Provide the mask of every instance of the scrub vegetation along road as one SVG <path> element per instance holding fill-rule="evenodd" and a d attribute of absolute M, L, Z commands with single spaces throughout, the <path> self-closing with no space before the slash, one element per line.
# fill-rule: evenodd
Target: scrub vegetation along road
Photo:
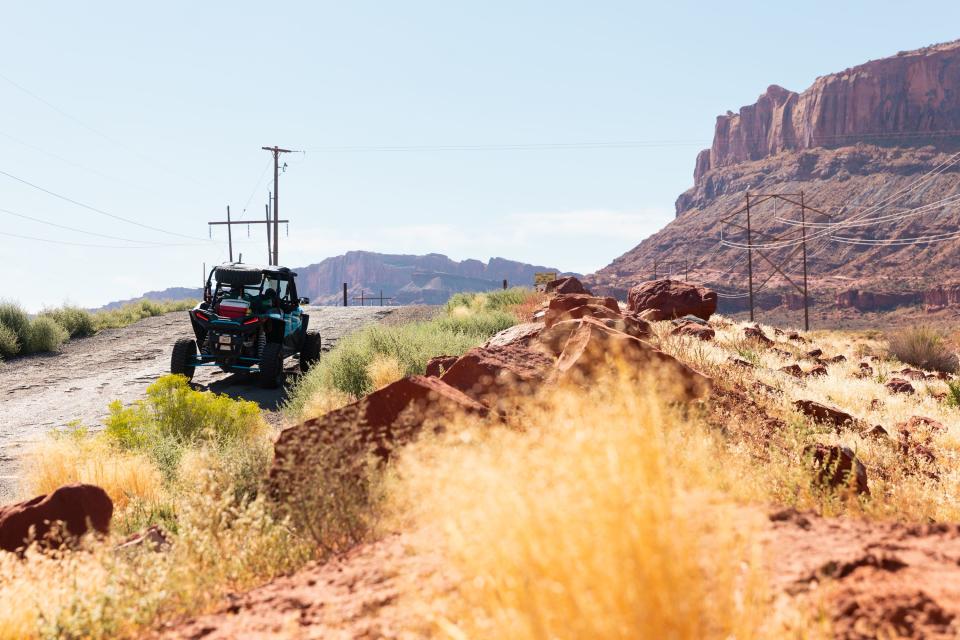
<path fill-rule="evenodd" d="M 18 358 L 0 364 L 0 404 L 4 417 L 0 430 L 0 501 L 13 499 L 17 480 L 17 462 L 26 446 L 53 428 L 61 428 L 74 421 L 96 428 L 107 414 L 109 401 L 120 399 L 125 404 L 142 397 L 147 386 L 169 370 L 170 350 L 176 338 L 192 334 L 186 312 L 178 312 L 143 320 L 125 328 L 105 330 L 91 337 L 67 342 L 60 352 Z M 338 339 L 369 323 L 379 321 L 398 312 L 402 315 L 421 310 L 393 307 L 310 307 L 311 327 L 321 330 L 324 350 L 329 350 Z M 198 370 L 194 381 L 199 387 L 258 402 L 269 415 L 283 399 L 284 390 L 261 390 L 252 377 L 227 374 L 214 367 L 205 367 Z M 287 360 L 288 371 L 296 372 L 297 360 Z"/>

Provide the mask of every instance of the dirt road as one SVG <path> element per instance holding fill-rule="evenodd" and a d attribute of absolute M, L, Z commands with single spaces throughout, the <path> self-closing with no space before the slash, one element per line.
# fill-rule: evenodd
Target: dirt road
<path fill-rule="evenodd" d="M 15 497 L 17 490 L 18 461 L 26 447 L 52 428 L 62 427 L 75 419 L 95 428 L 107 414 L 107 403 L 117 399 L 127 403 L 141 397 L 146 387 L 169 370 L 170 348 L 177 337 L 191 334 L 188 317 L 183 312 L 147 319 L 122 329 L 104 331 L 92 337 L 68 342 L 59 353 L 20 358 L 0 365 L 0 409 L 4 418 L 0 422 L 0 504 Z M 324 350 L 328 350 L 338 339 L 368 323 L 377 322 L 392 314 L 405 315 L 408 308 L 388 307 L 310 307 L 311 327 L 321 330 Z M 230 375 L 212 367 L 199 368 L 194 380 L 200 387 L 258 402 L 267 411 L 275 410 L 284 397 L 284 390 L 262 390 L 252 376 Z M 297 361 L 291 358 L 287 363 L 289 372 L 296 371 Z"/>

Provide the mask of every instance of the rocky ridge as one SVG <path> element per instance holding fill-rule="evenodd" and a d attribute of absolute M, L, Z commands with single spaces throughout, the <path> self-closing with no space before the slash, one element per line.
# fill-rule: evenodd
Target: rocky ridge
<path fill-rule="evenodd" d="M 596 292 L 622 297 L 633 283 L 651 278 L 654 262 L 691 262 L 690 279 L 709 283 L 721 292 L 720 310 L 730 312 L 744 308 L 747 300 L 724 297 L 746 292 L 745 251 L 719 245 L 723 218 L 744 206 L 746 192 L 804 193 L 804 202 L 830 216 L 813 216 L 813 222 L 848 220 L 853 216 L 884 217 L 960 195 L 960 162 L 951 165 L 960 135 L 960 45 L 959 41 L 903 53 L 820 78 L 800 95 L 773 85 L 754 104 L 718 117 L 713 145 L 696 158 L 694 186 L 677 198 L 675 221 L 585 280 Z M 954 201 L 907 217 L 892 217 L 862 226 L 849 226 L 834 234 L 846 238 L 844 242 L 814 236 L 809 245 L 809 286 L 818 304 L 846 310 L 873 311 L 914 304 L 937 309 L 960 302 L 960 285 L 952 270 L 960 258 L 960 238 L 925 244 L 909 244 L 913 238 L 960 231 L 960 210 Z M 799 298 L 784 278 L 759 259 L 754 261 L 758 282 L 772 275 L 769 285 L 757 296 L 759 307 L 799 308 Z M 779 221 L 799 218 L 795 206 L 767 203 L 754 209 L 754 229 L 776 235 L 792 228 Z M 801 265 L 795 256 L 785 272 L 797 281 Z M 777 263 L 786 257 L 794 247 L 766 252 Z M 879 245 L 855 244 L 879 239 L 888 243 Z M 879 202 L 887 206 L 871 215 L 871 208 Z M 942 172 L 929 176 L 933 169 L 946 166 Z"/>

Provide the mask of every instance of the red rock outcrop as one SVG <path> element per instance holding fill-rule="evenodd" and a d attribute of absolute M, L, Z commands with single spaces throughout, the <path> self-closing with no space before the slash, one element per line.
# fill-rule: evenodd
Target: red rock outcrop
<path fill-rule="evenodd" d="M 429 377 L 439 377 L 453 365 L 457 360 L 459 356 L 450 356 L 442 355 L 430 359 L 426 364 L 425 375 Z"/>
<path fill-rule="evenodd" d="M 536 340 L 544 328 L 544 324 L 537 322 L 529 322 L 516 325 L 500 332 L 488 340 L 483 346 L 487 347 L 504 346 L 515 344 L 529 345 Z"/>
<path fill-rule="evenodd" d="M 862 214 L 872 218 L 938 202 L 960 193 L 960 163 L 947 165 L 958 146 L 954 131 L 960 130 L 960 43 L 956 41 L 875 61 L 819 79 L 801 95 L 773 87 L 755 104 L 719 118 L 713 149 L 698 156 L 695 185 L 676 200 L 676 220 L 583 281 L 595 291 L 615 292 L 648 278 L 652 262 L 686 258 L 691 262 L 688 278 L 721 292 L 720 311 L 730 314 L 747 309 L 747 281 L 741 248 L 718 245 L 724 218 L 743 207 L 746 192 L 804 192 L 805 202 L 840 221 Z M 945 283 L 956 282 L 955 265 L 960 263 L 960 239 L 947 239 L 930 245 L 911 241 L 960 227 L 960 209 L 953 204 L 937 204 L 916 215 L 845 228 L 836 235 L 845 241 L 818 241 L 809 261 L 809 283 L 815 309 L 834 304 L 841 309 L 879 311 L 921 303 L 933 309 L 960 304 L 960 287 Z M 755 254 L 753 264 L 755 281 L 770 281 L 754 298 L 760 310 L 782 305 L 798 308 L 797 292 L 784 276 Z M 775 221 L 799 218 L 796 209 L 781 201 L 779 210 L 767 201 L 754 208 L 754 227 L 773 236 L 795 228 Z M 789 259 L 792 246 L 765 252 L 776 263 Z M 784 272 L 795 281 L 801 267 L 796 254 Z M 910 189 L 922 177 L 943 164 L 943 170 L 926 179 L 922 189 Z M 886 207 L 872 215 L 869 208 L 879 202 Z M 822 216 L 807 217 L 815 223 L 827 220 Z M 727 226 L 726 235 L 738 233 Z M 730 239 L 743 241 L 743 233 Z M 878 239 L 890 242 L 869 244 Z"/>
<path fill-rule="evenodd" d="M 803 452 L 812 462 L 816 470 L 815 479 L 819 484 L 835 488 L 849 487 L 861 494 L 870 494 L 866 469 L 862 463 L 850 449 L 844 446 L 815 444 L 806 446 Z"/>
<path fill-rule="evenodd" d="M 664 381 L 664 385 L 676 384 L 682 397 L 689 399 L 699 398 L 709 393 L 713 383 L 709 378 L 649 344 L 606 325 L 592 318 L 587 317 L 577 321 L 578 325 L 568 336 L 556 365 L 562 377 L 589 384 L 597 371 L 609 366 L 612 361 L 618 360 L 630 363 L 636 372 L 647 372 Z M 663 390 L 670 391 L 666 385 Z"/>
<path fill-rule="evenodd" d="M 108 533 L 113 511 L 113 503 L 104 490 L 98 486 L 86 484 L 71 484 L 60 487 L 50 494 L 38 496 L 30 500 L 0 507 L 0 550 L 15 551 L 23 548 L 30 539 L 36 540 L 43 547 L 56 547 L 72 538 L 78 538 L 91 530 L 104 534 Z M 58 536 L 51 539 L 50 535 L 54 526 L 59 526 Z"/>
<path fill-rule="evenodd" d="M 441 378 L 443 382 L 472 398 L 486 404 L 493 404 L 507 389 L 520 393 L 528 393 L 541 383 L 546 380 L 554 364 L 554 359 L 542 353 L 518 344 L 499 347 L 480 347 L 469 350 L 454 363 Z"/>
<path fill-rule="evenodd" d="M 628 300 L 628 310 L 637 315 L 649 310 L 659 311 L 660 319 L 678 318 L 687 315 L 693 315 L 707 321 L 717 308 L 717 294 L 704 287 L 669 279 L 664 279 L 641 283 L 630 289 Z"/>
<path fill-rule="evenodd" d="M 698 155 L 694 181 L 699 183 L 710 170 L 761 159 L 786 151 L 841 146 L 850 142 L 874 139 L 881 140 L 900 134 L 933 133 L 960 129 L 960 111 L 957 107 L 960 94 L 960 41 L 926 48 L 866 63 L 850 69 L 818 78 L 802 95 L 772 84 L 753 104 L 717 118 L 714 140 L 708 156 Z"/>
<path fill-rule="evenodd" d="M 856 289 L 837 292 L 835 299 L 835 305 L 839 308 L 852 308 L 862 311 L 875 311 L 888 310 L 903 306 L 916 305 L 927 297 L 919 292 L 881 292 L 863 291 Z M 960 301 L 959 294 L 957 300 Z"/>
<path fill-rule="evenodd" d="M 545 289 L 547 293 L 564 294 L 591 294 L 584 286 L 580 280 L 572 276 L 568 276 L 550 282 L 546 284 Z"/>
<path fill-rule="evenodd" d="M 852 426 L 855 421 L 853 416 L 839 409 L 811 400 L 797 400 L 793 404 L 800 412 L 812 418 L 816 421 L 832 425 L 838 429 L 847 426 Z"/>
<path fill-rule="evenodd" d="M 368 452 L 383 459 L 390 458 L 395 448 L 411 441 L 428 425 L 442 426 L 442 422 L 460 414 L 487 415 L 486 407 L 438 378 L 422 376 L 411 376 L 388 385 L 351 404 L 283 430 L 275 442 L 273 464 L 269 473 L 269 490 L 276 498 L 288 492 L 316 465 L 332 463 L 325 456 L 332 448 L 340 459 L 352 457 L 361 462 Z"/>

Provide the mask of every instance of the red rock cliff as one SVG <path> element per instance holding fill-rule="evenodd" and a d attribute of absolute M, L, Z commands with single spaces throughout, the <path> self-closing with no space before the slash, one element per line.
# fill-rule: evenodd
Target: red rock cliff
<path fill-rule="evenodd" d="M 960 40 L 869 62 L 843 71 L 818 78 L 809 89 L 799 94 L 775 85 L 769 87 L 756 103 L 718 117 L 712 147 L 698 155 L 694 176 L 696 184 L 711 170 L 753 160 L 759 160 L 783 151 L 824 147 L 838 147 L 860 141 L 924 143 L 923 132 L 960 131 Z"/>

